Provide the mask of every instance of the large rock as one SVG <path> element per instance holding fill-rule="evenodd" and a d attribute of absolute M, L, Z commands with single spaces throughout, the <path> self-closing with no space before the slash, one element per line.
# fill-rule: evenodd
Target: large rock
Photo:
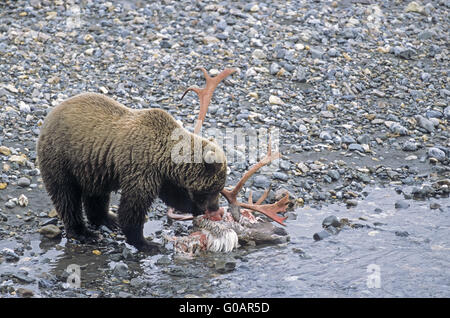
<path fill-rule="evenodd" d="M 48 238 L 52 239 L 60 236 L 62 232 L 57 226 L 52 224 L 48 224 L 48 225 L 42 227 L 37 231 L 41 234 Z"/>

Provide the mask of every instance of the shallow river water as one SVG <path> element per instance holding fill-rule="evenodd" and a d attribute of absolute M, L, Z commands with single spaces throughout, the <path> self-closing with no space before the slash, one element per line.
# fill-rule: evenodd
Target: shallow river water
<path fill-rule="evenodd" d="M 222 275 L 213 275 L 209 273 L 202 259 L 186 262 L 184 266 L 191 267 L 196 277 L 191 278 L 193 285 L 204 283 L 204 279 L 212 281 L 206 293 L 211 296 L 228 297 L 450 297 L 450 199 L 439 199 L 441 209 L 430 209 L 430 204 L 434 201 L 407 201 L 411 206 L 407 209 L 396 209 L 394 205 L 396 200 L 403 199 L 392 189 L 373 188 L 368 191 L 369 195 L 354 208 L 348 209 L 342 205 L 331 205 L 321 209 L 307 208 L 301 209 L 296 220 L 287 222 L 287 230 L 292 240 L 287 244 L 279 246 L 270 246 L 248 249 L 241 253 L 242 257 L 235 270 L 230 273 Z M 321 222 L 327 215 L 335 215 L 339 218 L 344 217 L 354 220 L 363 217 L 366 221 L 359 220 L 358 222 L 371 228 L 348 229 L 317 242 L 312 239 L 313 234 L 321 230 Z M 175 290 L 186 286 L 185 277 L 175 277 L 167 275 L 167 279 L 158 284 L 170 286 Z M 155 282 L 161 278 L 156 275 Z"/>
<path fill-rule="evenodd" d="M 374 297 L 450 297 L 450 198 L 423 201 L 407 200 L 411 207 L 404 209 L 395 209 L 395 202 L 404 198 L 391 188 L 371 187 L 367 189 L 368 196 L 351 209 L 339 203 L 320 208 L 306 207 L 298 210 L 297 220 L 287 220 L 287 230 L 291 238 L 289 243 L 273 246 L 243 247 L 230 254 L 209 254 L 192 258 L 169 255 L 158 255 L 127 262 L 129 269 L 147 285 L 145 291 L 133 295 L 148 297 Z M 43 283 L 48 272 L 54 275 L 61 275 L 70 264 L 80 264 L 81 285 L 88 290 L 106 289 L 111 286 L 111 269 L 115 264 L 106 253 L 98 256 L 92 254 L 92 246 L 71 245 L 63 238 L 59 244 L 47 244 L 36 234 L 27 238 L 30 242 L 21 259 L 15 263 L 3 262 L 0 267 L 0 274 L 14 273 L 20 277 L 24 286 L 34 291 L 37 296 L 52 294 Z M 348 228 L 317 242 L 313 240 L 313 234 L 322 230 L 322 220 L 331 214 L 365 226 L 356 229 Z M 144 234 L 149 235 L 161 229 L 163 221 L 148 221 Z M 14 248 L 18 242 L 7 240 L 0 242 L 0 250 L 5 247 Z M 434 201 L 441 207 L 434 209 L 429 208 Z"/>

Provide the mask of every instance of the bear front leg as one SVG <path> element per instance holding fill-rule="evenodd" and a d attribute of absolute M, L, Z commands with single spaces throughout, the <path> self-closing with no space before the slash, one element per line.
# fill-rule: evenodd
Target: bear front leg
<path fill-rule="evenodd" d="M 152 255 L 158 254 L 160 251 L 160 246 L 157 244 L 145 239 L 143 235 L 143 230 L 146 214 L 154 199 L 145 199 L 140 196 L 135 196 L 135 195 L 122 192 L 118 212 L 118 216 L 119 224 L 126 238 L 126 242 L 134 246 L 140 251 L 148 253 Z"/>
<path fill-rule="evenodd" d="M 90 223 L 96 226 L 106 225 L 109 229 L 114 230 L 118 228 L 118 222 L 117 217 L 113 212 L 109 212 L 109 208 L 110 194 L 106 192 L 106 194 L 95 196 L 83 194 L 82 199 L 85 211 L 88 219 Z"/>

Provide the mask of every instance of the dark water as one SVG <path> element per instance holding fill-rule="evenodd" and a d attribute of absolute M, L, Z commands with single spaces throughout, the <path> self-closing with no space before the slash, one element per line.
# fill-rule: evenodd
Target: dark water
<path fill-rule="evenodd" d="M 137 296 L 176 297 L 348 297 L 450 297 L 450 199 L 418 201 L 408 200 L 410 207 L 406 209 L 395 209 L 394 204 L 403 197 L 390 188 L 367 188 L 368 196 L 355 207 L 349 209 L 340 204 L 326 206 L 320 209 L 309 207 L 299 208 L 297 220 L 287 220 L 287 230 L 291 238 L 290 242 L 282 245 L 241 248 L 231 254 L 212 254 L 190 258 L 170 255 L 164 256 L 159 255 L 129 262 L 124 261 L 134 273 L 131 277 L 140 277 L 149 287 L 135 294 L 130 287 L 129 292 Z M 17 263 L 3 262 L 0 267 L 0 273 L 29 273 L 28 277 L 45 279 L 47 273 L 60 276 L 70 264 L 81 264 L 81 285 L 88 290 L 97 290 L 111 287 L 111 267 L 115 264 L 105 252 L 100 255 L 92 255 L 93 246 L 69 245 L 64 238 L 58 245 L 44 242 L 37 234 L 25 238 L 27 248 Z M 339 218 L 346 218 L 365 226 L 357 229 L 345 229 L 338 234 L 317 242 L 312 239 L 314 233 L 322 230 L 321 221 L 328 215 L 335 215 Z M 58 296 L 58 290 L 53 292 L 41 287 L 36 282 L 23 282 L 23 286 L 32 289 L 36 295 L 49 295 Z M 162 221 L 149 221 L 146 225 L 145 234 L 149 235 L 162 229 Z M 5 247 L 14 248 L 18 243 L 13 240 L 0 241 L 0 250 Z M 229 272 L 222 273 L 220 264 L 228 263 L 236 267 Z M 440 203 L 440 209 L 429 209 L 432 202 Z"/>

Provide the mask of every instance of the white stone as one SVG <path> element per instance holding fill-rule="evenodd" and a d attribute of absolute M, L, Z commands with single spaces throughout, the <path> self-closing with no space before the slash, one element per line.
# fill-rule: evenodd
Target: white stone
<path fill-rule="evenodd" d="M 266 58 L 266 55 L 263 50 L 259 49 L 255 49 L 252 54 L 252 56 L 253 58 L 264 59 Z"/>
<path fill-rule="evenodd" d="M 282 105 L 284 104 L 282 100 L 278 96 L 272 95 L 269 98 L 269 103 L 271 104 L 278 105 Z"/>

